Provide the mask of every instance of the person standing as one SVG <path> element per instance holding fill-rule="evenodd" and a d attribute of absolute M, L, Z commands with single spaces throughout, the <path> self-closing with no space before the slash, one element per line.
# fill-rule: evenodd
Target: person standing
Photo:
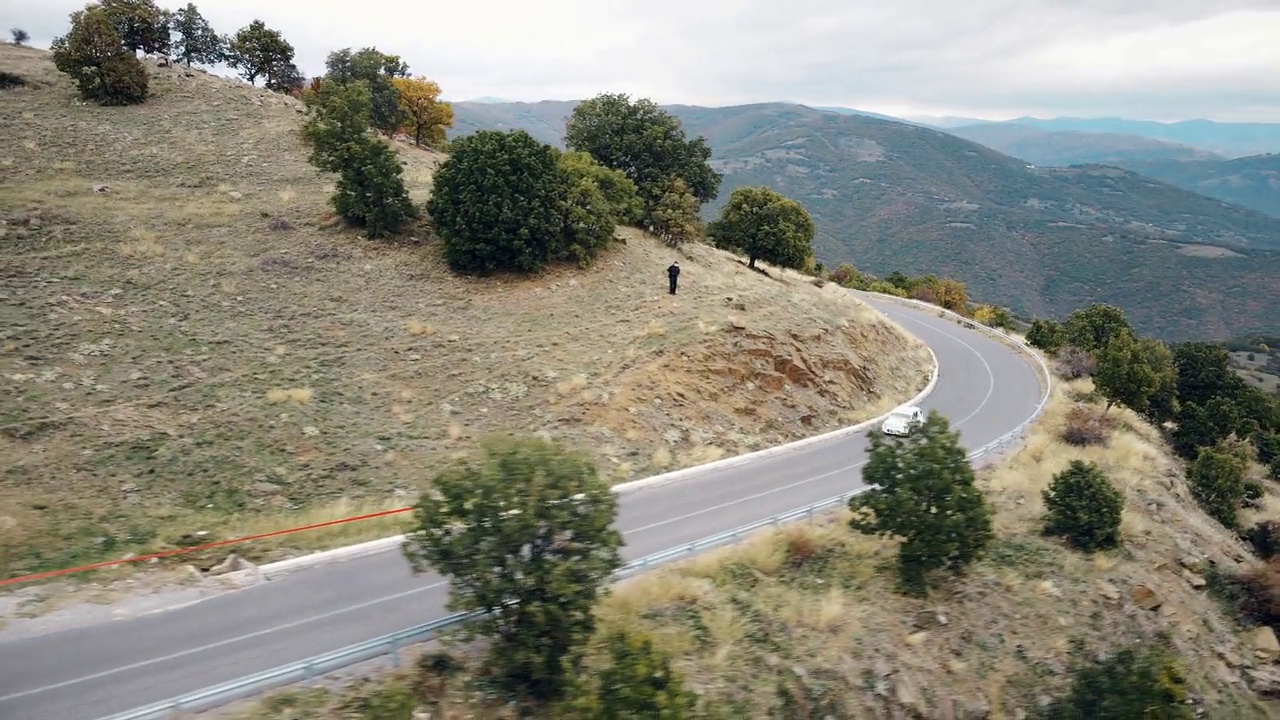
<path fill-rule="evenodd" d="M 680 273 L 680 268 L 677 261 L 674 261 L 667 269 L 669 281 L 669 294 L 675 295 L 677 291 L 678 277 Z"/>

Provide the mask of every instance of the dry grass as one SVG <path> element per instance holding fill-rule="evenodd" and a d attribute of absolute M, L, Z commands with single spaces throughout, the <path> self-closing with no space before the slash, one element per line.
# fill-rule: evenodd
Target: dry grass
<path fill-rule="evenodd" d="M 5 253 L 0 262 L 0 348 L 0 468 L 0 577 L 166 548 L 199 529 L 218 539 L 244 531 L 235 522 L 285 528 L 344 503 L 408 502 L 442 464 L 493 431 L 545 432 L 593 452 L 608 480 L 617 482 L 812 435 L 870 417 L 918 392 L 927 378 L 929 357 L 923 346 L 878 314 L 832 287 L 818 289 L 798 273 L 754 274 L 728 254 L 700 245 L 678 253 L 632 230 L 591 269 L 557 268 L 535 278 L 460 279 L 447 272 L 433 244 L 373 244 L 338 226 L 327 203 L 333 181 L 307 165 L 297 102 L 196 71 L 151 67 L 153 98 L 140 107 L 106 109 L 73 103 L 74 92 L 41 50 L 0 46 L 0 66 L 36 82 L 4 93 L 0 159 L 10 160 L 0 206 Z M 412 198 L 423 202 L 441 156 L 398 144 Z M 685 268 L 680 296 L 667 296 L 664 269 L 677 255 Z"/>
<path fill-rule="evenodd" d="M 840 717 L 905 717 L 903 704 L 916 706 L 922 717 L 963 717 L 984 707 L 992 718 L 1016 718 L 1068 682 L 1071 642 L 1081 640 L 1096 649 L 1163 632 L 1170 634 L 1211 717 L 1275 717 L 1245 688 L 1239 663 L 1253 657 L 1241 634 L 1196 576 L 1210 563 L 1235 568 L 1247 553 L 1232 535 L 1196 509 L 1181 479 L 1181 468 L 1154 429 L 1126 410 L 1111 409 L 1115 424 L 1108 445 L 1071 446 L 1060 440 L 1062 432 L 1091 390 L 1090 380 L 1079 380 L 1058 387 L 1043 419 L 1035 425 L 1024 447 L 978 474 L 980 483 L 995 508 L 998 538 L 987 556 L 967 576 L 943 586 L 927 601 L 909 600 L 893 590 L 894 544 L 847 531 L 848 512 L 762 534 L 746 542 L 622 582 L 600 603 L 601 636 L 613 629 L 642 629 L 655 635 L 699 693 L 736 717 L 767 717 L 778 680 L 813 698 L 825 690 L 842 704 Z M 1042 491 L 1075 458 L 1099 463 L 1126 496 L 1123 549 L 1089 556 L 1041 536 Z M 504 717 L 500 709 L 480 707 L 458 687 L 453 701 L 477 718 Z M 1130 597 L 1138 585 L 1152 589 L 1161 602 L 1156 610 L 1141 609 Z M 332 698 L 314 704 L 312 717 L 337 719 Z M 287 717 L 259 706 L 243 718 L 282 720 Z"/>

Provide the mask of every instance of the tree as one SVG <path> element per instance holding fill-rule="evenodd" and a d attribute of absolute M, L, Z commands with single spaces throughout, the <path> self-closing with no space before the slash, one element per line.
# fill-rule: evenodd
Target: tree
<path fill-rule="evenodd" d="M 71 14 L 71 29 L 67 35 L 55 39 L 51 46 L 55 67 L 73 78 L 83 99 L 107 106 L 118 106 L 141 103 L 147 98 L 149 83 L 147 72 L 139 59 L 124 47 L 119 34 L 104 9 L 97 5 L 90 5 Z"/>
<path fill-rule="evenodd" d="M 239 72 L 239 76 L 255 85 L 258 78 L 265 77 L 269 83 L 273 77 L 288 73 L 289 68 L 293 65 L 294 47 L 285 40 L 279 31 L 266 27 L 263 21 L 255 19 L 247 26 L 239 30 L 229 41 L 226 63 Z"/>
<path fill-rule="evenodd" d="M 1133 331 L 1121 308 L 1099 302 L 1086 307 L 1079 309 L 1069 315 L 1063 326 L 1064 340 L 1068 344 L 1080 347 L 1090 352 L 1097 352 L 1107 347 L 1114 338 L 1120 335 L 1134 335 Z"/>
<path fill-rule="evenodd" d="M 1144 418 L 1158 426 L 1174 420 L 1178 414 L 1177 383 L 1177 375 L 1172 350 L 1162 342 L 1153 338 L 1138 338 L 1138 351 L 1148 368 L 1152 370 L 1156 378 L 1155 387 L 1147 399 L 1146 405 L 1138 411 Z"/>
<path fill-rule="evenodd" d="M 1053 320 L 1036 318 L 1033 322 L 1026 336 L 1027 342 L 1033 347 L 1049 353 L 1054 352 L 1065 343 L 1065 333 L 1061 324 Z"/>
<path fill-rule="evenodd" d="M 1013 317 L 1006 308 L 992 304 L 983 304 L 974 309 L 973 319 L 989 327 L 1010 329 L 1014 328 Z"/>
<path fill-rule="evenodd" d="M 140 50 L 147 54 L 168 54 L 171 46 L 170 25 L 170 14 L 156 5 L 152 0 L 99 0 L 100 5 L 106 13 L 120 36 L 124 47 L 134 53 Z"/>
<path fill-rule="evenodd" d="M 306 84 L 306 78 L 293 62 L 282 62 L 270 68 L 263 86 L 271 91 L 283 94 L 295 94 L 300 92 Z"/>
<path fill-rule="evenodd" d="M 1204 405 L 1214 398 L 1227 398 L 1233 396 L 1244 383 L 1232 372 L 1229 365 L 1229 355 L 1225 348 L 1209 342 L 1189 342 L 1177 345 L 1173 348 L 1174 364 L 1177 375 L 1177 395 L 1182 402 Z"/>
<path fill-rule="evenodd" d="M 482 459 L 450 468 L 436 477 L 415 508 L 416 529 L 405 539 L 404 552 L 416 573 L 432 568 L 450 578 L 450 610 L 488 612 L 466 627 L 467 632 L 491 639 L 486 663 L 507 691 L 545 701 L 562 697 L 568 674 L 579 666 L 584 646 L 595 629 L 594 604 L 614 570 L 621 566 L 621 534 L 612 527 L 617 511 L 617 500 L 587 457 L 538 438 L 521 439 L 491 438 L 484 441 Z"/>
<path fill-rule="evenodd" d="M 694 240 L 702 233 L 702 225 L 698 212 L 698 201 L 683 179 L 676 177 L 671 180 L 663 193 L 649 211 L 647 229 L 669 245 L 674 246 Z"/>
<path fill-rule="evenodd" d="M 961 315 L 968 315 L 968 300 L 967 291 L 963 282 L 950 278 L 945 278 L 938 281 L 933 287 L 934 298 L 933 302 L 939 306 Z"/>
<path fill-rule="evenodd" d="M 189 3 L 184 7 L 180 8 L 173 13 L 170 26 L 171 31 L 179 36 L 173 47 L 176 57 L 190 67 L 193 63 L 204 65 L 217 65 L 226 59 L 227 51 L 223 37 L 219 35 L 202 15 L 194 3 Z"/>
<path fill-rule="evenodd" d="M 561 251 L 564 225 L 562 209 L 566 183 L 554 149 L 521 130 L 503 132 L 482 130 L 454 141 L 451 154 L 435 173 L 433 191 L 427 208 L 442 243 L 447 262 L 455 272 L 485 275 L 500 271 L 532 272 L 541 268 Z"/>
<path fill-rule="evenodd" d="M 1079 665 L 1072 671 L 1072 683 L 1067 694 L 1051 703 L 1046 709 L 1045 720 L 1134 720 L 1138 718 L 1153 720 L 1190 720 L 1195 716 L 1193 707 L 1187 704 L 1188 688 L 1186 676 L 1173 655 L 1163 648 L 1133 646 L 1124 648 L 1102 661 Z"/>
<path fill-rule="evenodd" d="M 12 40 L 14 45 L 21 46 L 25 44 L 30 39 L 30 35 L 26 30 L 19 28 L 11 28 L 11 34 Z"/>
<path fill-rule="evenodd" d="M 1234 529 L 1238 523 L 1238 511 L 1245 498 L 1245 460 L 1238 454 L 1220 443 L 1214 447 L 1201 449 L 1197 457 L 1188 470 L 1187 477 L 1193 496 L 1207 513 L 1228 528 Z"/>
<path fill-rule="evenodd" d="M 908 438 L 887 439 L 879 433 L 871 434 L 869 458 L 863 472 L 863 481 L 878 487 L 851 497 L 849 507 L 855 513 L 849 527 L 859 532 L 900 537 L 899 570 L 903 586 L 910 594 L 927 595 L 927 573 L 945 568 L 957 574 L 981 556 L 993 538 L 992 514 L 976 481 L 957 432 L 951 431 L 945 418 L 935 411 L 931 411 L 919 431 Z"/>
<path fill-rule="evenodd" d="M 815 230 L 811 216 L 801 204 L 767 187 L 740 187 L 733 191 L 719 218 L 707 227 L 708 237 L 716 247 L 748 256 L 748 267 L 755 269 L 758 259 L 786 268 L 799 269 L 812 254 L 812 242 Z"/>
<path fill-rule="evenodd" d="M 1097 355 L 1097 367 L 1093 376 L 1095 389 L 1107 399 L 1106 410 L 1117 402 L 1137 412 L 1142 412 L 1147 406 L 1151 397 L 1159 387 L 1160 381 L 1155 368 L 1151 367 L 1138 341 L 1129 334 L 1117 334 Z"/>
<path fill-rule="evenodd" d="M 408 77 L 408 66 L 399 56 L 382 53 L 374 47 L 367 47 L 355 52 L 347 48 L 330 53 L 326 60 L 326 81 L 341 83 L 361 82 L 366 84 L 371 104 L 370 123 L 373 128 L 389 137 L 404 125 L 407 116 L 402 108 L 401 93 L 393 83 L 395 79 Z"/>
<path fill-rule="evenodd" d="M 411 135 L 418 147 L 426 146 L 434 148 L 444 147 L 447 137 L 447 128 L 453 127 L 454 115 L 452 104 L 438 100 L 442 89 L 438 84 L 423 77 L 392 77 L 391 82 L 398 93 L 398 100 L 403 119 L 401 129 Z"/>
<path fill-rule="evenodd" d="M 1078 549 L 1089 552 L 1114 548 L 1120 544 L 1120 528 L 1125 498 L 1096 464 L 1073 459 L 1067 469 L 1055 475 L 1050 486 L 1042 494 L 1046 509 L 1044 532 L 1049 535 L 1063 536 Z"/>
<path fill-rule="evenodd" d="M 347 223 L 364 228 L 369 239 L 392 236 L 406 223 L 420 214 L 410 201 L 402 179 L 403 170 L 392 148 L 368 133 L 369 102 L 366 89 L 358 84 L 325 86 L 309 110 L 311 115 L 303 129 L 303 135 L 312 145 L 311 163 L 322 170 L 340 174 L 331 203 Z"/>
<path fill-rule="evenodd" d="M 567 174 L 571 183 L 586 179 L 598 188 L 613 209 L 615 217 L 615 223 L 619 225 L 630 225 L 640 221 L 643 211 L 643 206 L 636 185 L 622 172 L 602 166 L 588 153 L 568 151 L 560 154 L 560 165 Z"/>
<path fill-rule="evenodd" d="M 1195 460 L 1201 448 L 1211 447 L 1241 430 L 1243 423 L 1237 408 L 1231 401 L 1220 398 L 1213 398 L 1203 406 L 1188 402 L 1181 403 L 1176 418 L 1176 427 L 1171 434 L 1171 444 L 1178 455 L 1187 460 Z"/>
<path fill-rule="evenodd" d="M 560 716 L 574 720 L 681 720 L 696 716 L 697 695 L 685 689 L 683 676 L 672 667 L 669 658 L 655 648 L 651 637 L 640 631 L 615 631 L 605 640 L 609 654 L 609 663 L 589 676 L 584 676 Z"/>
<path fill-rule="evenodd" d="M 673 178 L 681 178 L 698 204 L 709 202 L 717 196 L 722 177 L 707 164 L 712 154 L 704 138 L 687 139 L 678 119 L 660 108 L 649 99 L 631 100 L 627 94 L 603 93 L 577 104 L 566 124 L 565 145 L 569 150 L 587 152 L 605 167 L 621 171 L 636 184 L 648 210 L 652 210 L 666 193 Z"/>

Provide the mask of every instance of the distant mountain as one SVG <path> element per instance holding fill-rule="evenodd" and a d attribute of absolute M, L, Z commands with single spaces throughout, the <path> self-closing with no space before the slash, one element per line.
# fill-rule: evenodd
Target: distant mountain
<path fill-rule="evenodd" d="M 1101 300 L 1125 307 L 1141 331 L 1171 340 L 1230 337 L 1273 323 L 1280 309 L 1280 221 L 1120 169 L 1095 165 L 1070 168 L 1027 168 L 1027 163 L 942 131 L 854 114 L 843 114 L 780 103 L 719 108 L 668 106 L 690 134 L 708 137 L 716 167 L 727 175 L 719 197 L 705 209 L 708 216 L 716 214 L 735 187 L 766 184 L 807 205 L 817 224 L 816 253 L 828 266 L 847 261 L 878 275 L 895 271 L 948 275 L 965 280 L 974 296 L 1008 304 L 1018 313 L 1061 316 L 1084 304 Z M 481 128 L 522 128 L 558 146 L 573 102 L 456 105 L 457 135 Z"/>
<path fill-rule="evenodd" d="M 1052 166 L 1065 166 L 1081 164 L 1118 164 L 1122 167 L 1128 167 L 1127 162 L 1143 162 L 1157 160 L 1225 160 L 1222 156 L 1186 146 L 1140 136 L 1110 133 L 1066 131 L 1048 131 L 1021 124 L 986 123 L 949 128 L 945 131 L 956 136 L 982 144 L 1007 155 L 1025 160 L 1035 165 Z"/>
<path fill-rule="evenodd" d="M 849 108 L 832 106 L 810 106 L 814 109 L 846 115 L 858 115 L 914 125 L 928 126 L 911 120 L 889 115 Z"/>
<path fill-rule="evenodd" d="M 1169 160 L 1135 161 L 1124 163 L 1123 167 L 1178 187 L 1258 211 L 1280 219 L 1280 153 L 1255 156 L 1217 161 L 1211 160 L 1189 161 Z"/>
<path fill-rule="evenodd" d="M 1209 151 L 1230 158 L 1280 152 L 1280 123 L 1224 123 L 1200 119 L 1171 123 L 1110 118 L 1085 119 L 1075 118 L 1042 119 L 1023 117 L 1006 122 L 1051 131 L 1067 131 L 1137 135 L 1142 137 L 1185 145 Z"/>

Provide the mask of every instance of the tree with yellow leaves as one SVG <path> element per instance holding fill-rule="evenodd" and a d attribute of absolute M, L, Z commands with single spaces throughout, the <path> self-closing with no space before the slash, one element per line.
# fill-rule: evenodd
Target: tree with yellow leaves
<path fill-rule="evenodd" d="M 402 130 L 413 137 L 416 146 L 441 147 L 446 139 L 446 129 L 453 126 L 454 114 L 451 104 L 439 100 L 441 89 L 437 83 L 424 77 L 396 77 L 391 79 L 400 96 L 400 105 L 405 114 L 405 121 Z"/>

